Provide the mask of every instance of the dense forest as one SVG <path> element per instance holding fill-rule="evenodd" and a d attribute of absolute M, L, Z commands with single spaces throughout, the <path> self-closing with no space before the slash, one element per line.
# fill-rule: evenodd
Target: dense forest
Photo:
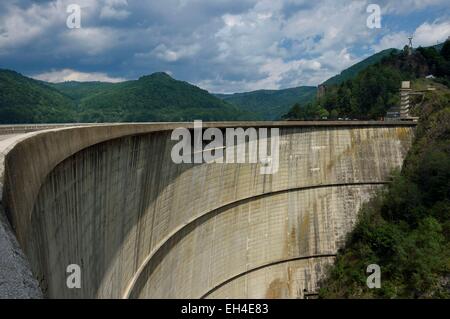
<path fill-rule="evenodd" d="M 365 96 L 370 100 L 370 94 L 366 91 L 360 91 L 361 80 L 378 76 L 386 83 L 377 89 L 383 90 L 384 98 L 393 99 L 397 91 L 394 83 L 390 83 L 386 75 L 397 76 L 396 80 L 407 75 L 417 79 L 413 81 L 413 88 L 424 91 L 431 84 L 435 91 L 427 91 L 421 105 L 413 111 L 420 119 L 416 130 L 415 139 L 400 172 L 394 172 L 391 183 L 361 209 L 356 227 L 348 236 L 345 246 L 338 253 L 335 265 L 330 267 L 326 277 L 321 284 L 319 296 L 323 298 L 450 298 L 450 94 L 449 83 L 450 42 L 447 41 L 440 52 L 432 48 L 419 48 L 411 57 L 404 54 L 389 57 L 380 64 L 380 70 L 375 70 L 370 67 L 353 81 L 339 86 L 333 93 L 340 97 L 339 90 L 348 89 L 348 96 L 358 99 L 358 94 L 366 93 L 354 104 L 376 116 L 378 107 L 368 109 L 366 105 L 359 104 Z M 366 269 L 369 264 L 378 264 L 381 270 L 381 289 L 369 289 L 366 284 L 367 275 Z M 418 79 L 419 75 L 433 73 L 434 79 Z M 348 114 L 349 109 L 339 108 L 338 114 Z"/>
<path fill-rule="evenodd" d="M 388 55 L 384 55 L 379 62 L 370 65 L 353 77 L 339 84 L 327 86 L 324 94 L 304 106 L 297 102 L 283 118 L 304 120 L 319 119 L 336 119 L 340 118 L 355 119 L 378 119 L 384 117 L 388 109 L 399 104 L 399 96 L 398 91 L 402 80 L 412 80 L 432 75 L 440 82 L 448 85 L 450 78 L 450 62 L 449 57 L 450 41 L 446 41 L 440 50 L 436 47 L 418 48 L 408 55 L 408 48 L 402 51 L 391 50 Z"/>

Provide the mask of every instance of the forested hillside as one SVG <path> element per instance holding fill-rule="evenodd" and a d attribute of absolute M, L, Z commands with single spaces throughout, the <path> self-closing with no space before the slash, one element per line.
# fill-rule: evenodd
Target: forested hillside
<path fill-rule="evenodd" d="M 316 95 L 317 87 L 307 86 L 302 86 L 293 88 L 277 90 L 260 90 L 242 93 L 228 94 L 214 94 L 218 97 L 239 107 L 241 110 L 250 112 L 255 114 L 259 120 L 276 120 L 286 113 L 295 102 L 305 103 L 305 104 L 313 100 Z"/>
<path fill-rule="evenodd" d="M 339 118 L 364 119 L 378 119 L 385 116 L 387 110 L 391 107 L 399 104 L 399 97 L 398 90 L 403 80 L 412 80 L 432 75 L 440 82 L 448 84 L 450 77 L 450 61 L 448 56 L 450 49 L 450 41 L 446 41 L 440 52 L 436 47 L 418 48 L 410 55 L 405 51 L 392 51 L 377 63 L 369 66 L 358 73 L 357 77 L 345 81 L 340 84 L 326 87 L 325 94 L 312 102 L 302 105 L 298 103 L 283 117 L 287 119 L 335 119 Z"/>
<path fill-rule="evenodd" d="M 81 121 L 110 122 L 123 121 L 127 122 L 134 121 L 190 121 L 195 119 L 210 120 L 237 120 L 245 118 L 246 114 L 234 106 L 215 97 L 208 92 L 186 82 L 175 80 L 165 73 L 155 73 L 151 75 L 142 77 L 135 81 L 130 81 L 114 84 L 109 88 L 83 98 L 79 103 Z"/>
<path fill-rule="evenodd" d="M 115 85 L 114 83 L 100 82 L 88 82 L 66 81 L 68 82 L 52 83 L 44 83 L 49 86 L 54 88 L 60 92 L 73 100 L 78 103 L 85 97 L 99 93 L 105 90 L 110 89 Z"/>
<path fill-rule="evenodd" d="M 165 73 L 155 73 L 151 75 L 142 77 L 138 80 L 119 83 L 85 82 L 68 82 L 53 84 L 28 78 L 13 71 L 5 70 L 0 70 L 0 124 L 27 123 L 93 122 L 132 122 L 161 121 L 188 121 L 199 119 L 211 121 L 252 119 L 256 118 L 251 112 L 241 111 L 236 106 L 226 102 L 189 83 L 175 80 Z"/>
<path fill-rule="evenodd" d="M 42 82 L 25 77 L 14 71 L 4 70 L 0 70 L 0 124 L 33 123 L 49 123 L 72 122 L 76 119 L 75 105 L 70 99 L 55 89 L 49 87 Z"/>

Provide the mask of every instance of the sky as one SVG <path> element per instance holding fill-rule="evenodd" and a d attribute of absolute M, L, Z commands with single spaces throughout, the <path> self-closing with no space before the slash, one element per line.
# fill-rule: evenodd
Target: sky
<path fill-rule="evenodd" d="M 334 0 L 148 0 L 1 0 L 0 5 L 0 68 L 12 69 L 27 76 L 51 82 L 75 81 L 102 81 L 115 82 L 135 79 L 154 72 L 166 72 L 177 79 L 189 82 L 214 93 L 242 92 L 260 89 L 279 89 L 305 85 L 317 85 L 355 63 L 387 47 L 402 48 L 413 34 L 413 46 L 427 46 L 442 42 L 450 35 L 450 0 L 398 0 L 394 1 Z M 67 8 L 74 4 L 80 7 L 80 26 L 75 28 L 73 12 Z M 373 4 L 379 8 L 380 16 L 373 9 Z"/>

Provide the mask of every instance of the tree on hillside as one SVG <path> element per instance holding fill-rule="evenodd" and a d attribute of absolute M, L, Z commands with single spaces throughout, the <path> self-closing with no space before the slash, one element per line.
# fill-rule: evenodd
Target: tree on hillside
<path fill-rule="evenodd" d="M 301 113 L 302 112 L 301 107 L 299 103 L 295 103 L 292 107 L 288 113 L 283 116 L 284 119 L 297 119 L 300 117 Z"/>
<path fill-rule="evenodd" d="M 450 40 L 446 40 L 441 50 L 441 54 L 446 61 L 450 61 Z"/>

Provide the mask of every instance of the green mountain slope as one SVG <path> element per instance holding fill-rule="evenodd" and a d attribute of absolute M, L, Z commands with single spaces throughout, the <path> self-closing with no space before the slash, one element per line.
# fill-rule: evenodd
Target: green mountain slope
<path fill-rule="evenodd" d="M 50 123 L 71 122 L 75 120 L 75 107 L 73 102 L 68 98 L 55 89 L 48 86 L 41 82 L 23 76 L 16 72 L 8 70 L 0 69 L 0 124 L 31 123 Z"/>
<path fill-rule="evenodd" d="M 195 119 L 210 120 L 236 120 L 245 118 L 250 115 L 243 113 L 236 107 L 210 94 L 206 91 L 186 82 L 175 80 L 165 73 L 155 73 L 148 76 L 144 76 L 137 80 L 113 84 L 107 88 L 81 98 L 78 106 L 81 112 L 81 121 L 111 122 L 120 121 L 190 121 Z"/>
<path fill-rule="evenodd" d="M 316 94 L 317 87 L 307 86 L 278 90 L 259 90 L 250 92 L 230 94 L 214 94 L 218 97 L 239 107 L 241 110 L 251 112 L 256 114 L 260 120 L 272 120 L 279 119 L 283 114 L 287 112 L 293 103 L 306 103 L 312 100 Z"/>
<path fill-rule="evenodd" d="M 93 81 L 95 82 L 88 82 L 66 81 L 68 82 L 54 83 L 44 83 L 53 88 L 54 88 L 60 92 L 78 103 L 84 98 L 90 95 L 93 95 L 113 87 L 114 85 L 113 83 L 103 82 Z"/>
<path fill-rule="evenodd" d="M 328 86 L 339 84 L 348 80 L 356 77 L 359 72 L 367 68 L 368 66 L 373 65 L 381 61 L 383 58 L 399 54 L 401 50 L 390 48 L 391 49 L 386 49 L 374 54 L 367 58 L 357 63 L 342 71 L 341 73 L 334 76 L 322 83 L 323 85 Z M 445 43 L 441 43 L 430 47 L 430 48 L 434 48 L 438 51 L 440 51 Z"/>
<path fill-rule="evenodd" d="M 344 70 L 339 74 L 334 76 L 322 83 L 323 85 L 327 86 L 339 84 L 345 81 L 356 77 L 359 72 L 363 70 L 369 66 L 374 64 L 380 61 L 385 57 L 399 52 L 399 50 L 390 48 L 392 49 L 387 49 L 379 52 L 359 62 Z"/>

